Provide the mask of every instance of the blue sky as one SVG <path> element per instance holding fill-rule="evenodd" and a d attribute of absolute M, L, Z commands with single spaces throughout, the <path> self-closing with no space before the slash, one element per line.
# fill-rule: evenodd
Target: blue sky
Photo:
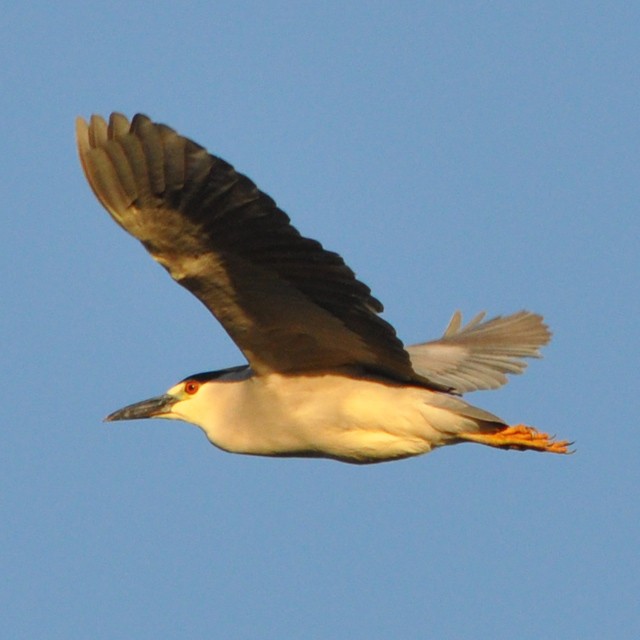
<path fill-rule="evenodd" d="M 350 638 L 640 638 L 640 467 L 638 463 L 639 169 L 639 9 L 631 3 L 329 2 L 62 2 L 5 6 L 0 27 L 2 144 L 2 291 L 0 381 L 3 391 L 3 444 L 0 450 L 0 601 L 6 638 Z M 341 254 L 386 305 L 386 315 L 407 343 L 438 336 L 454 310 L 499 314 L 527 308 L 544 313 L 555 335 L 544 357 L 502 391 L 472 395 L 469 399 L 513 422 L 525 422 L 578 442 L 573 457 L 501 452 L 470 444 L 447 448 L 422 458 L 363 468 L 326 461 L 259 459 L 225 454 L 210 446 L 197 428 L 165 421 L 102 424 L 108 412 L 162 391 L 187 374 L 241 363 L 241 355 L 200 304 L 174 283 L 100 208 L 82 177 L 73 141 L 73 118 L 112 111 L 144 112 L 200 142 L 250 176 L 288 212 L 301 231 Z"/>

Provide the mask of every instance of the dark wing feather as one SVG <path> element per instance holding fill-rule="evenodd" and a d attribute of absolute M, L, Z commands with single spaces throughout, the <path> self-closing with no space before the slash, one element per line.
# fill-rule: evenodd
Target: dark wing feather
<path fill-rule="evenodd" d="M 140 114 L 130 122 L 121 114 L 112 114 L 109 123 L 94 115 L 89 124 L 78 118 L 77 137 L 82 167 L 95 194 L 116 221 L 143 244 L 153 257 L 168 270 L 173 278 L 199 298 L 217 318 L 247 358 L 256 373 L 317 371 L 352 365 L 361 366 L 397 379 L 429 384 L 427 380 L 414 372 L 408 355 L 392 327 L 377 315 L 383 308 L 337 254 L 324 250 L 318 242 L 301 236 L 271 198 L 231 166 L 192 141 Z"/>

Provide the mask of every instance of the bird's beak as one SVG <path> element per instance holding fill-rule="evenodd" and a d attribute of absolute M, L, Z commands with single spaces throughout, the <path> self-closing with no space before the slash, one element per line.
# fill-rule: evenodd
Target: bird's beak
<path fill-rule="evenodd" d="M 106 422 L 126 420 L 142 419 L 156 417 L 162 417 L 166 414 L 170 413 L 171 407 L 177 402 L 177 398 L 169 394 L 164 395 L 145 400 L 140 402 L 129 405 L 108 415 L 104 420 Z"/>

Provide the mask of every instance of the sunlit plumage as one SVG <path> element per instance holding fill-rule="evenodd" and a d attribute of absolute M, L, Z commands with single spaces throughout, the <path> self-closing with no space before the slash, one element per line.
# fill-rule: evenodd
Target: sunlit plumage
<path fill-rule="evenodd" d="M 256 455 L 325 457 L 353 463 L 381 462 L 426 453 L 436 447 L 463 442 L 475 442 L 499 448 L 567 453 L 568 444 L 522 424 L 511 428 L 497 416 L 464 402 L 459 395 L 469 391 L 496 388 L 506 383 L 506 375 L 524 371 L 524 357 L 539 357 L 539 350 L 551 337 L 541 317 L 526 311 L 485 321 L 482 313 L 465 325 L 457 312 L 440 339 L 406 348 L 390 325 L 379 316 L 383 308 L 337 254 L 325 250 L 318 242 L 301 236 L 273 200 L 231 166 L 170 128 L 137 114 L 130 123 L 123 115 L 113 113 L 108 123 L 99 117 L 77 121 L 77 142 L 84 172 L 96 196 L 118 224 L 139 240 L 176 281 L 194 294 L 216 317 L 246 357 L 248 365 L 188 377 L 161 396 L 126 407 L 108 416 L 109 421 L 155 417 L 181 419 L 199 426 L 213 444 L 227 451 Z"/>

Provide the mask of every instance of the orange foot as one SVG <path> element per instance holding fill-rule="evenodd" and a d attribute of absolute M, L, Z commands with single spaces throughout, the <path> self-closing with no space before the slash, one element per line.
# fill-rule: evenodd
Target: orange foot
<path fill-rule="evenodd" d="M 462 439 L 494 447 L 505 449 L 532 450 L 562 454 L 573 453 L 568 449 L 572 443 L 566 440 L 556 441 L 554 436 L 538 431 L 534 428 L 523 425 L 514 425 L 493 433 L 462 433 Z"/>

